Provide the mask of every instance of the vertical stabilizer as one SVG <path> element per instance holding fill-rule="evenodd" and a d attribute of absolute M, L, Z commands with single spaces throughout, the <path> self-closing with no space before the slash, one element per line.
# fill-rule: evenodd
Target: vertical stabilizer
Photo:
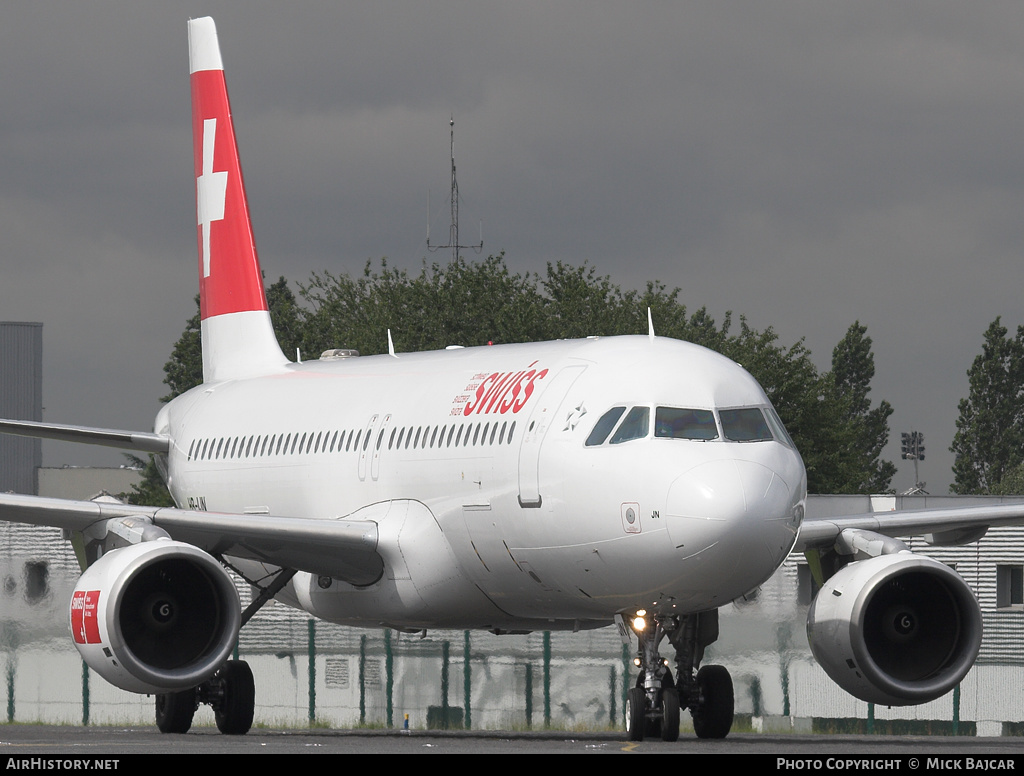
<path fill-rule="evenodd" d="M 253 376 L 278 371 L 287 363 L 273 332 L 251 225 L 216 29 L 213 18 L 189 19 L 190 70 L 193 118 L 194 170 L 196 182 L 200 303 L 204 382 Z"/>

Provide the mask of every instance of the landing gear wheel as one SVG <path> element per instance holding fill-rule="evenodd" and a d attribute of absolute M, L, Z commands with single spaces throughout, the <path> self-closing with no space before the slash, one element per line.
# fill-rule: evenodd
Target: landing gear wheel
<path fill-rule="evenodd" d="M 183 691 L 155 695 L 155 716 L 158 729 L 163 733 L 184 734 L 190 729 L 197 706 L 197 693 L 195 688 Z"/>
<path fill-rule="evenodd" d="M 629 688 L 627 696 L 625 719 L 627 736 L 630 741 L 642 741 L 644 737 L 646 718 L 646 696 L 644 690 L 638 687 Z"/>
<path fill-rule="evenodd" d="M 699 706 L 691 711 L 695 732 L 699 738 L 724 738 L 730 731 L 733 719 L 734 705 L 733 684 L 727 669 L 723 666 L 709 665 L 701 668 L 698 672 L 696 678 L 700 693 Z"/>
<path fill-rule="evenodd" d="M 678 691 L 673 688 L 667 688 L 662 691 L 662 702 L 661 737 L 663 741 L 670 742 L 677 741 L 679 736 L 680 714 L 680 703 Z"/>
<path fill-rule="evenodd" d="M 221 733 L 228 735 L 244 735 L 250 730 L 253 721 L 255 701 L 254 679 L 251 669 L 245 661 L 228 661 L 219 674 L 223 687 L 222 697 L 214 705 L 216 724 Z"/>

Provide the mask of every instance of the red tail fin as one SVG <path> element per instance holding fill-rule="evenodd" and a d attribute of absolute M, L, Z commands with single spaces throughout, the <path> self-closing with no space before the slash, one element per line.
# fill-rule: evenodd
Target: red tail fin
<path fill-rule="evenodd" d="M 190 66 L 193 113 L 194 167 L 196 182 L 200 295 L 205 381 L 239 377 L 271 371 L 286 362 L 273 334 L 252 231 L 216 29 L 213 19 L 207 18 L 189 20 Z"/>

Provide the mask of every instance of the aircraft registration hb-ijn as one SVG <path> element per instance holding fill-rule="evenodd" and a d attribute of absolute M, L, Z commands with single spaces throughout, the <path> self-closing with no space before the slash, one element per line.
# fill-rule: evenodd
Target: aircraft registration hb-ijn
<path fill-rule="evenodd" d="M 911 553 L 893 536 L 926 533 L 934 544 L 975 541 L 993 524 L 1022 522 L 1021 506 L 803 521 L 807 481 L 801 458 L 759 383 L 739 365 L 700 346 L 653 336 L 613 337 L 361 357 L 330 350 L 318 360 L 293 364 L 282 354 L 273 331 L 253 241 L 215 24 L 208 18 L 189 21 L 204 383 L 161 408 L 152 434 L 11 420 L 0 422 L 2 432 L 120 447 L 156 454 L 178 509 L 0 494 L 0 520 L 58 526 L 70 534 L 84 569 L 70 601 L 71 635 L 85 662 L 108 681 L 130 692 L 156 694 L 156 723 L 165 732 L 188 731 L 199 702 L 210 703 L 223 733 L 247 733 L 254 715 L 254 678 L 246 662 L 228 659 L 243 624 L 272 597 L 333 623 L 414 631 L 430 628 L 486 629 L 498 633 L 618 626 L 625 641 L 636 644 L 637 683 L 628 693 L 625 716 L 629 738 L 678 738 L 681 707 L 690 710 L 698 737 L 724 737 L 733 723 L 733 688 L 725 667 L 701 664 L 705 648 L 718 638 L 718 609 L 764 584 L 794 549 L 805 551 L 824 585 L 809 613 L 808 635 L 815 656 L 835 682 L 860 699 L 891 705 L 923 703 L 949 692 L 973 665 L 982 639 L 980 607 L 964 580 L 942 563 Z M 244 613 L 225 562 L 261 591 Z M 675 650 L 674 667 L 658 651 L 665 638 Z"/>

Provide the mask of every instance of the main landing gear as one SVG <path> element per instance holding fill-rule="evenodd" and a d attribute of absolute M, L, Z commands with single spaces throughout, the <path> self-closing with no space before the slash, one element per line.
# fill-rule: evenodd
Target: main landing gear
<path fill-rule="evenodd" d="M 639 669 L 636 685 L 628 691 L 625 712 L 625 719 L 628 738 L 633 741 L 641 741 L 646 737 L 660 736 L 664 741 L 676 741 L 679 735 L 680 708 L 685 707 L 690 711 L 695 731 L 699 738 L 724 738 L 731 729 L 734 706 L 732 680 L 726 668 L 715 665 L 699 667 L 706 646 L 716 640 L 718 635 L 717 610 L 693 615 L 647 617 L 647 613 L 640 609 L 633 617 L 616 617 L 621 633 L 626 634 L 625 627 L 636 635 L 639 645 L 634 663 Z M 659 645 L 666 635 L 676 652 L 676 676 L 674 680 L 668 662 L 659 654 Z"/>
<path fill-rule="evenodd" d="M 156 695 L 155 707 L 157 728 L 164 733 L 186 733 L 191 727 L 194 715 L 200 703 L 208 703 L 213 707 L 217 726 L 221 733 L 229 735 L 245 735 L 252 726 L 255 703 L 255 688 L 253 674 L 247 662 L 234 660 L 228 662 L 211 678 L 198 687 L 183 691 Z"/>
<path fill-rule="evenodd" d="M 225 735 L 244 735 L 250 730 L 254 719 L 255 699 L 255 685 L 252 670 L 244 660 L 229 660 L 209 679 L 197 687 L 182 691 L 156 695 L 155 714 L 157 727 L 163 733 L 185 734 L 190 728 L 199 704 L 205 703 L 213 706 L 217 728 Z M 243 578 L 261 591 L 241 615 L 241 626 L 247 623 L 252 616 L 287 584 L 296 573 L 294 569 L 280 569 L 267 586 L 261 586 L 236 570 Z"/>

